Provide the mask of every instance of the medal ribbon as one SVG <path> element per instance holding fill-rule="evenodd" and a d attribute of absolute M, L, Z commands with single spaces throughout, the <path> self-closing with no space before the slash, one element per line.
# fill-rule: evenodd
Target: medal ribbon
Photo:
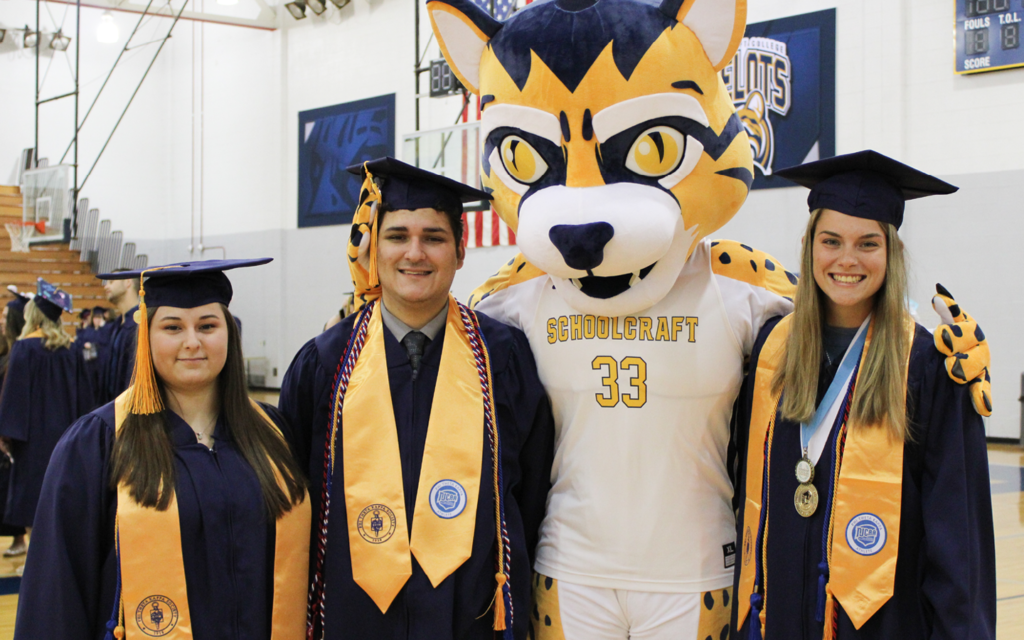
<path fill-rule="evenodd" d="M 475 527 L 484 437 L 484 407 L 482 387 L 468 333 L 457 302 L 450 297 L 440 369 L 432 403 L 414 514 L 411 541 L 407 528 L 401 459 L 388 377 L 381 312 L 375 304 L 369 321 L 364 347 L 353 368 L 342 411 L 342 428 L 345 494 L 353 578 L 384 613 L 412 573 L 411 551 L 435 587 L 470 557 Z M 430 505 L 431 488 L 443 479 L 457 482 L 465 491 L 465 508 L 455 517 L 441 518 Z M 372 517 L 383 517 L 383 524 L 377 536 L 371 529 Z"/>
<path fill-rule="evenodd" d="M 855 368 L 860 361 L 867 335 L 867 328 L 870 322 L 870 316 L 860 327 L 851 344 L 848 348 L 831 383 L 810 422 L 801 424 L 801 441 L 803 453 L 807 455 L 811 439 L 823 423 L 837 403 L 842 401 L 845 392 L 848 388 Z M 817 462 L 816 457 L 811 458 L 812 465 Z"/>
<path fill-rule="evenodd" d="M 139 505 L 131 496 L 128 488 L 122 483 L 118 488 L 115 534 L 115 546 L 118 563 L 118 587 L 112 619 L 108 625 L 109 637 L 116 637 L 116 627 L 121 627 L 129 640 L 148 637 L 159 637 L 171 640 L 187 640 L 193 638 L 183 562 L 179 515 L 175 495 L 164 511 Z M 310 508 L 308 498 L 304 500 L 278 519 L 276 525 L 272 621 L 271 640 L 299 640 L 305 636 L 305 596 L 308 580 Z M 115 402 L 115 428 L 119 431 L 127 416 L 132 388 L 128 388 Z M 273 422 L 254 401 L 253 406 L 263 419 L 277 430 Z"/>

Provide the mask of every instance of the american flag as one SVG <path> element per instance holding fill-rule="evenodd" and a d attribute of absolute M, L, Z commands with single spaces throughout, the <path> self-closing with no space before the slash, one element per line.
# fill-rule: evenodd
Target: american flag
<path fill-rule="evenodd" d="M 506 20 L 512 14 L 517 0 L 473 0 L 477 5 L 490 14 L 493 7 L 493 17 L 500 21 Z"/>
<path fill-rule="evenodd" d="M 475 248 L 495 246 L 512 246 L 516 244 L 515 234 L 494 210 L 485 211 L 469 211 L 464 214 L 464 233 L 467 243 L 467 248 Z"/>

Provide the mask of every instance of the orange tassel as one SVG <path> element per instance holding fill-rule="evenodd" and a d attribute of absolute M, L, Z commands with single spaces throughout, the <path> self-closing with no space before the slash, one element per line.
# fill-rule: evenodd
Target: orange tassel
<path fill-rule="evenodd" d="M 129 413 L 137 415 L 148 415 L 162 412 L 164 408 L 158 388 L 152 360 L 148 330 L 149 326 L 144 287 L 141 283 L 146 275 L 144 271 L 140 276 L 140 302 L 136 319 L 138 327 L 137 344 L 134 368 L 131 381 L 132 392 L 128 404 Z"/>
<path fill-rule="evenodd" d="M 503 592 L 503 588 L 506 583 L 507 577 L 503 572 L 496 575 L 497 586 L 494 603 L 494 630 L 503 632 L 506 628 L 505 613 L 505 606 Z"/>
<path fill-rule="evenodd" d="M 827 594 L 824 621 L 824 627 L 823 640 L 833 640 L 834 636 L 835 613 L 835 600 L 832 594 L 830 587 L 826 587 L 826 592 Z"/>
<path fill-rule="evenodd" d="M 369 285 L 372 289 L 379 286 L 379 279 L 377 259 L 378 221 L 380 216 L 379 211 L 379 204 L 378 211 L 373 220 L 370 232 L 369 253 L 369 264 L 368 277 Z"/>

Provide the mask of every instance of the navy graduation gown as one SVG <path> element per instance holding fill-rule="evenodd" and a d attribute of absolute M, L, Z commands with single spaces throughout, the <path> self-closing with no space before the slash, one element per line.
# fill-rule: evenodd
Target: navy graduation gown
<path fill-rule="evenodd" d="M 0 519 L 5 510 L 7 501 L 7 496 L 10 484 L 11 466 L 9 459 L 0 452 Z M 15 536 L 22 535 L 26 532 L 24 527 L 10 525 L 0 522 L 0 536 Z M 10 353 L 0 356 L 0 388 L 2 388 L 2 383 L 7 369 L 7 365 Z"/>
<path fill-rule="evenodd" d="M 935 350 L 932 334 L 918 325 L 912 348 L 908 379 L 908 413 L 913 441 L 905 443 L 899 544 L 893 596 L 857 631 L 839 603 L 837 639 L 950 640 L 990 639 L 995 637 L 995 551 L 986 442 L 981 418 L 972 407 L 967 387 L 955 384 L 948 378 L 941 355 Z M 821 561 L 830 458 L 827 446 L 815 468 L 814 484 L 821 497 L 818 510 L 808 519 L 798 515 L 792 503 L 797 486 L 794 470 L 801 454 L 800 425 L 779 419 L 775 427 L 769 483 L 769 531 L 767 547 L 766 640 L 821 640 L 824 626 L 815 619 L 818 596 L 818 565 Z M 747 450 L 745 433 L 749 424 L 753 382 L 751 373 L 747 378 L 737 407 L 738 455 L 745 456 Z M 742 529 L 746 481 L 741 462 L 737 482 L 739 537 Z M 760 332 L 749 370 L 754 372 L 761 347 L 776 322 L 771 322 Z M 734 638 L 749 639 L 749 618 Z M 735 578 L 738 583 L 742 563 L 737 563 Z"/>
<path fill-rule="evenodd" d="M 215 427 L 213 450 L 197 442 L 193 429 L 172 411 L 165 412 L 174 449 L 175 480 L 189 608 L 195 640 L 269 640 L 276 525 L 266 511 L 257 476 L 236 447 L 222 418 Z M 19 599 L 14 639 L 60 638 L 64 640 L 102 640 L 114 606 L 116 559 L 113 545 L 117 495 L 110 487 L 110 458 L 115 433 L 114 406 L 111 402 L 80 419 L 58 444 L 45 479 Z M 277 410 L 267 405 L 262 407 L 286 435 L 287 427 Z"/>
<path fill-rule="evenodd" d="M 343 443 L 339 437 L 336 447 L 333 493 L 325 570 L 328 639 L 423 640 L 493 639 L 493 613 L 488 609 L 495 593 L 496 553 L 491 453 L 482 450 L 482 477 L 471 557 L 435 589 L 413 556 L 413 574 L 384 614 L 352 578 L 343 483 Z M 511 576 L 515 638 L 526 639 L 529 624 L 530 588 L 533 555 L 549 489 L 553 447 L 553 419 L 525 334 L 477 313 L 491 358 L 494 392 L 503 456 L 504 504 L 511 549 Z M 295 430 L 297 454 L 309 464 L 313 517 L 318 518 L 332 383 L 349 338 L 356 315 L 352 315 L 308 343 L 298 352 L 284 379 L 279 407 Z M 417 379 L 414 383 L 406 350 L 385 326 L 384 336 L 391 395 L 399 441 L 408 524 L 411 532 L 420 469 L 443 343 L 444 329 L 426 346 Z M 317 538 L 314 530 L 311 545 L 311 572 L 315 566 Z"/>
<path fill-rule="evenodd" d="M 131 384 L 131 379 L 134 368 L 137 326 L 133 316 L 139 307 L 136 306 L 111 323 L 113 327 L 109 336 L 108 354 L 106 358 L 104 373 L 104 397 L 99 400 L 104 403 L 114 400 Z"/>
<path fill-rule="evenodd" d="M 42 338 L 26 338 L 17 341 L 12 347 L 0 402 L 0 435 L 13 439 L 12 454 L 15 461 L 12 468 L 4 522 L 10 525 L 32 527 L 45 471 L 57 442 L 68 427 L 93 407 L 93 395 L 86 371 L 75 344 L 52 351 L 44 347 Z"/>

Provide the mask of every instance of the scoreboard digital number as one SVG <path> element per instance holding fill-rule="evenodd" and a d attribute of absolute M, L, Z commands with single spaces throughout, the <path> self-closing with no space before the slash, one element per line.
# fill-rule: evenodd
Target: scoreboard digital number
<path fill-rule="evenodd" d="M 443 97 L 462 93 L 463 88 L 457 77 L 451 70 L 446 60 L 442 58 L 437 60 L 432 60 L 430 64 L 430 97 Z"/>
<path fill-rule="evenodd" d="M 956 73 L 961 74 L 972 74 L 1024 66 L 1024 50 L 1021 46 L 1021 29 L 1024 16 L 1024 0 L 956 0 Z"/>

